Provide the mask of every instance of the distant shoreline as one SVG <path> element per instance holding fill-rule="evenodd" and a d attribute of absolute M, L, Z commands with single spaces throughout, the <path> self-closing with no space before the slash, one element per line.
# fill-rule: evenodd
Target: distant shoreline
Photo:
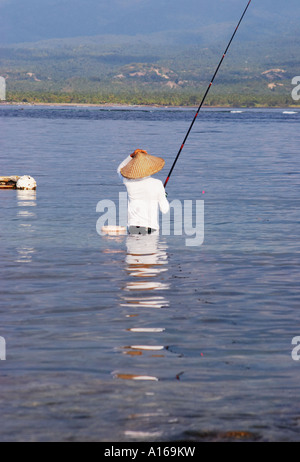
<path fill-rule="evenodd" d="M 139 104 L 111 103 L 104 103 L 100 104 L 92 103 L 75 103 L 33 102 L 15 102 L 1 101 L 0 106 L 40 106 L 63 107 L 80 107 L 111 108 L 143 108 L 147 107 L 156 108 L 179 108 L 196 109 L 199 107 L 195 105 L 190 106 L 188 105 L 169 105 L 147 104 Z M 276 106 L 269 106 L 262 104 L 263 105 L 247 106 L 217 105 L 204 105 L 203 108 L 206 109 L 271 109 L 300 109 L 300 105 L 290 105 L 284 106 L 280 105 Z"/>

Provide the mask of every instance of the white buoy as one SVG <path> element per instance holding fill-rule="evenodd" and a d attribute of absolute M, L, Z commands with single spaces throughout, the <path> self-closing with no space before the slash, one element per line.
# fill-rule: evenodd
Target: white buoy
<path fill-rule="evenodd" d="M 127 233 L 127 229 L 126 227 L 118 226 L 103 226 L 101 229 L 102 234 L 105 235 L 115 236 L 122 235 L 126 235 Z"/>
<path fill-rule="evenodd" d="M 26 175 L 19 178 L 16 184 L 16 188 L 22 190 L 35 190 L 37 186 L 35 179 L 29 176 Z"/>

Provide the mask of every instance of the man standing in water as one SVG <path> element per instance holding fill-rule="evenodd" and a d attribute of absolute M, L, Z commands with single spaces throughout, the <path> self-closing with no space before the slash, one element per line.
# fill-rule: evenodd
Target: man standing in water
<path fill-rule="evenodd" d="M 150 234 L 159 230 L 158 214 L 159 210 L 164 214 L 168 213 L 170 208 L 163 184 L 160 180 L 151 177 L 162 169 L 166 162 L 161 158 L 149 155 L 146 151 L 138 149 L 121 163 L 118 169 L 118 174 L 123 181 L 127 189 L 128 195 L 128 229 L 130 234 Z"/>

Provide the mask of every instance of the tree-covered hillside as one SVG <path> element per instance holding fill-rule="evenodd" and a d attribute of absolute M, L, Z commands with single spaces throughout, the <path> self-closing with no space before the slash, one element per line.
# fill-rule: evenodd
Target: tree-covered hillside
<path fill-rule="evenodd" d="M 139 104 L 196 105 L 208 84 L 224 50 L 224 43 L 217 42 L 208 47 L 196 44 L 176 46 L 168 44 L 165 38 L 160 35 L 153 35 L 152 39 L 143 37 L 113 36 L 47 41 L 34 44 L 0 47 L 1 60 L 0 65 L 0 74 L 7 79 L 8 100 L 34 102 L 116 103 Z M 298 61 L 299 39 L 287 39 L 283 42 L 278 38 L 277 42 L 234 42 L 226 58 L 208 98 L 207 103 L 212 105 L 253 106 L 257 105 L 282 106 L 295 104 L 291 97 L 292 86 L 291 81 L 294 76 L 299 74 Z"/>

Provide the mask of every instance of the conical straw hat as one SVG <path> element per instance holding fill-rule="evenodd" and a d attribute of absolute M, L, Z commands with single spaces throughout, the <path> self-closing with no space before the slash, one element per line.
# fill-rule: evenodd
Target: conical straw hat
<path fill-rule="evenodd" d="M 152 175 L 160 171 L 165 165 L 165 161 L 161 158 L 149 155 L 146 151 L 141 150 L 137 150 L 131 155 L 132 159 L 125 167 L 121 169 L 122 176 L 128 179 L 141 179 Z"/>

